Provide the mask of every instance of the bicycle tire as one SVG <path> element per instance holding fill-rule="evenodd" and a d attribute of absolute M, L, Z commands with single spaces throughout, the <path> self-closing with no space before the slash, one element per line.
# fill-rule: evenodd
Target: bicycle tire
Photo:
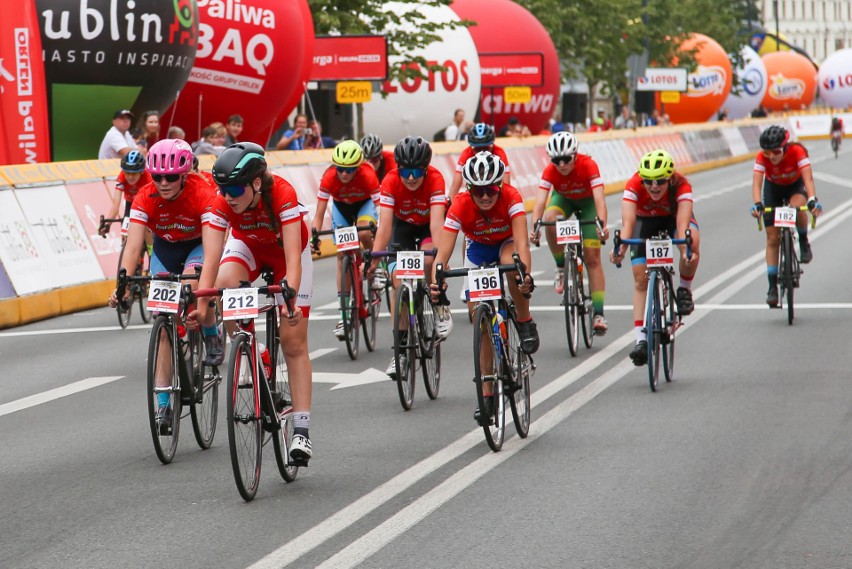
<path fill-rule="evenodd" d="M 786 230 L 782 237 L 782 247 L 784 259 L 783 263 L 785 276 L 784 281 L 784 285 L 787 307 L 787 315 L 788 325 L 792 325 L 794 320 L 794 298 L 795 280 L 794 265 L 795 253 L 793 247 L 792 231 Z"/>
<path fill-rule="evenodd" d="M 284 481 L 289 483 L 296 479 L 299 467 L 290 463 L 289 452 L 294 434 L 294 423 L 292 411 L 292 397 L 283 350 L 279 335 L 277 314 L 275 310 L 269 310 L 266 316 L 266 344 L 269 350 L 272 374 L 269 385 L 272 390 L 274 402 L 276 394 L 280 401 L 281 408 L 276 410 L 276 415 L 280 425 L 280 429 L 273 433 L 273 448 L 279 473 Z"/>
<path fill-rule="evenodd" d="M 671 273 L 667 273 L 664 282 L 663 299 L 664 299 L 662 319 L 663 319 L 662 344 L 662 360 L 664 375 L 666 382 L 671 382 L 674 377 L 675 349 L 676 332 L 680 322 L 677 312 Z"/>
<path fill-rule="evenodd" d="M 365 344 L 369 352 L 373 352 L 377 344 L 377 323 L 382 302 L 380 290 L 373 290 L 369 281 L 361 279 L 365 290 L 364 297 L 367 304 L 367 318 L 362 321 Z"/>
<path fill-rule="evenodd" d="M 215 435 L 218 414 L 218 391 L 221 380 L 221 375 L 218 370 L 218 366 L 210 366 L 204 363 L 206 355 L 206 349 L 203 339 L 202 334 L 191 332 L 193 338 L 190 351 L 192 358 L 187 368 L 191 370 L 192 390 L 192 400 L 190 408 L 193 430 L 197 444 L 203 450 L 210 449 Z M 225 334 L 219 324 L 218 307 L 216 307 L 216 320 L 220 335 Z"/>
<path fill-rule="evenodd" d="M 163 315 L 155 319 L 149 341 L 147 380 L 149 424 L 152 436 L 155 452 L 159 460 L 164 464 L 172 463 L 178 443 L 181 412 L 181 400 L 178 389 L 179 385 L 176 356 L 174 345 L 174 329 L 170 317 Z M 171 428 L 158 422 L 156 417 L 159 404 L 157 394 L 164 391 L 169 393 L 169 402 L 166 406 L 171 414 Z M 167 367 L 171 368 L 171 385 L 165 389 L 157 387 L 156 381 L 158 366 L 163 374 L 169 373 Z"/>
<path fill-rule="evenodd" d="M 425 293 L 421 288 L 418 292 L 417 312 L 416 319 L 419 327 L 420 355 L 421 372 L 428 397 L 432 400 L 437 399 L 440 389 L 441 347 L 441 342 L 437 336 L 436 325 L 437 317 L 435 309 L 425 297 Z"/>
<path fill-rule="evenodd" d="M 247 502 L 254 499 L 259 485 L 262 462 L 262 445 L 263 441 L 262 420 L 260 406 L 259 379 L 253 358 L 251 342 L 247 334 L 241 333 L 236 335 L 232 343 L 227 380 L 227 420 L 230 457 L 235 483 L 242 498 Z"/>
<path fill-rule="evenodd" d="M 661 301 L 661 286 L 658 273 L 653 270 L 649 276 L 645 321 L 647 344 L 647 361 L 649 382 L 652 392 L 657 392 L 660 364 Z"/>
<path fill-rule="evenodd" d="M 584 342 L 587 349 L 591 349 L 593 345 L 595 334 L 593 326 L 594 322 L 594 309 L 591 295 L 589 275 L 585 262 L 580 260 L 578 265 L 580 274 L 579 281 L 579 297 L 581 305 L 581 312 L 580 317 Z"/>
<path fill-rule="evenodd" d="M 359 353 L 359 340 L 360 330 L 356 287 L 359 283 L 355 280 L 355 272 L 351 256 L 345 255 L 342 260 L 340 276 L 341 280 L 340 287 L 341 294 L 340 299 L 340 306 L 344 327 L 344 338 L 348 354 L 352 360 L 357 360 Z M 345 294 L 348 288 L 349 293 Z"/>
<path fill-rule="evenodd" d="M 507 311 L 511 322 L 507 322 L 508 341 L 505 347 L 512 377 L 512 383 L 509 389 L 509 400 L 516 431 L 521 439 L 528 436 L 531 419 L 530 378 L 533 369 L 531 357 L 520 349 L 520 338 L 517 328 L 517 321 L 515 313 L 513 309 Z"/>
<path fill-rule="evenodd" d="M 565 260 L 565 266 L 563 270 L 563 303 L 567 341 L 569 352 L 572 357 L 576 357 L 578 351 L 579 339 L 579 328 L 580 324 L 578 316 L 578 307 L 576 283 L 576 264 L 569 254 Z"/>
<path fill-rule="evenodd" d="M 396 381 L 400 403 L 405 411 L 412 409 L 416 380 L 416 326 L 411 326 L 409 298 L 411 291 L 407 285 L 402 284 L 397 288 L 396 301 L 396 316 L 394 324 L 394 358 L 397 372 Z M 407 328 L 402 327 L 404 322 Z"/>
<path fill-rule="evenodd" d="M 473 348 L 474 370 L 474 380 L 480 413 L 480 425 L 483 429 L 487 444 L 494 452 L 498 452 L 502 447 L 505 435 L 505 411 L 506 404 L 501 377 L 502 372 L 497 347 L 494 342 L 491 306 L 485 303 L 480 303 L 474 314 L 474 335 Z M 490 373 L 484 368 L 481 354 L 483 349 L 490 351 L 492 366 Z M 483 421 L 482 413 L 486 408 L 486 398 L 491 400 L 493 415 Z M 492 393 L 487 395 L 484 392 L 485 377 L 491 377 L 492 387 Z"/>

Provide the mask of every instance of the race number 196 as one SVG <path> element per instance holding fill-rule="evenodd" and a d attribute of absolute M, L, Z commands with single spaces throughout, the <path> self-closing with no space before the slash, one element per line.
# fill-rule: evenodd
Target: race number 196
<path fill-rule="evenodd" d="M 496 268 L 487 268 L 485 269 L 471 270 L 468 274 L 470 300 L 477 301 L 497 299 L 501 298 L 499 270 Z"/>

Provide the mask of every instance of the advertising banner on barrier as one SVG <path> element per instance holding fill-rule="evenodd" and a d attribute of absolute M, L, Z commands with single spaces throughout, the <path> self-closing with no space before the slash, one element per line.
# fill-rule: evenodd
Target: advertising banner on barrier
<path fill-rule="evenodd" d="M 60 286 L 58 271 L 54 270 L 49 262 L 45 262 L 47 254 L 39 249 L 38 242 L 19 205 L 14 190 L 0 191 L 0 260 L 5 268 L 16 291 L 20 295 L 51 289 Z"/>
<path fill-rule="evenodd" d="M 109 234 L 105 238 L 98 235 L 100 216 L 107 214 L 110 208 L 111 201 L 104 190 L 104 182 L 90 182 L 66 185 L 67 191 L 91 247 L 105 276 L 110 279 L 116 276 L 121 246 L 120 223 L 112 223 Z"/>
<path fill-rule="evenodd" d="M 72 203 L 63 185 L 29 188 L 13 191 L 38 246 L 41 257 L 40 264 L 47 265 L 52 281 L 59 281 L 53 286 L 63 286 L 96 281 L 105 278 Z"/>
<path fill-rule="evenodd" d="M 17 295 L 1 262 L 0 265 L 0 299 L 7 298 L 11 298 Z"/>
<path fill-rule="evenodd" d="M 0 152 L 0 164 L 16 164 L 50 162 L 50 156 L 45 74 L 38 20 L 34 1 L 4 2 L 3 15 L 0 19 L 0 114 L 0 140 L 0 146 L 5 147 L 5 152 Z"/>

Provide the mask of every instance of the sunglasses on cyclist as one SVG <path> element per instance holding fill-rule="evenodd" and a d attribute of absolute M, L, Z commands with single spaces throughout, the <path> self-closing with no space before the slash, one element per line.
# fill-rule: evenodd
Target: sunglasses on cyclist
<path fill-rule="evenodd" d="M 399 174 L 401 178 L 406 179 L 411 178 L 418 179 L 424 176 L 426 171 L 424 168 L 399 168 Z"/>
<path fill-rule="evenodd" d="M 159 174 L 154 174 L 151 176 L 154 183 L 159 184 L 164 180 L 169 183 L 174 183 L 180 179 L 181 174 L 169 174 L 165 175 Z"/>
<path fill-rule="evenodd" d="M 551 159 L 552 164 L 559 166 L 562 165 L 567 165 L 573 162 L 575 158 L 575 155 L 566 156 L 556 157 Z"/>
<path fill-rule="evenodd" d="M 474 186 L 468 185 L 467 187 L 471 195 L 477 198 L 490 197 L 494 196 L 500 193 L 501 188 L 497 185 L 481 186 Z"/>
<path fill-rule="evenodd" d="M 237 198 L 245 194 L 246 188 L 245 186 L 220 186 L 219 189 L 221 195 L 226 196 L 226 195 L 233 198 Z"/>
<path fill-rule="evenodd" d="M 357 167 L 348 167 L 336 166 L 336 169 L 338 173 L 352 174 L 353 173 L 359 168 Z"/>
<path fill-rule="evenodd" d="M 658 186 L 662 186 L 668 183 L 670 179 L 668 178 L 664 178 L 662 179 L 651 180 L 647 179 L 642 179 L 642 184 L 647 187 Z"/>
<path fill-rule="evenodd" d="M 782 154 L 784 150 L 782 149 L 784 148 L 779 148 L 775 149 L 763 150 L 764 157 L 765 156 L 777 156 Z"/>

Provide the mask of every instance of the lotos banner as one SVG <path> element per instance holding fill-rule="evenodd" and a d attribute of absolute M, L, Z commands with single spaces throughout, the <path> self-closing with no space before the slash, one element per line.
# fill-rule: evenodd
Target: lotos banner
<path fill-rule="evenodd" d="M 22 0 L 4 3 L 3 14 L 0 18 L 0 164 L 16 164 L 46 162 L 51 161 L 44 67 L 42 63 L 42 49 L 34 0 Z"/>

